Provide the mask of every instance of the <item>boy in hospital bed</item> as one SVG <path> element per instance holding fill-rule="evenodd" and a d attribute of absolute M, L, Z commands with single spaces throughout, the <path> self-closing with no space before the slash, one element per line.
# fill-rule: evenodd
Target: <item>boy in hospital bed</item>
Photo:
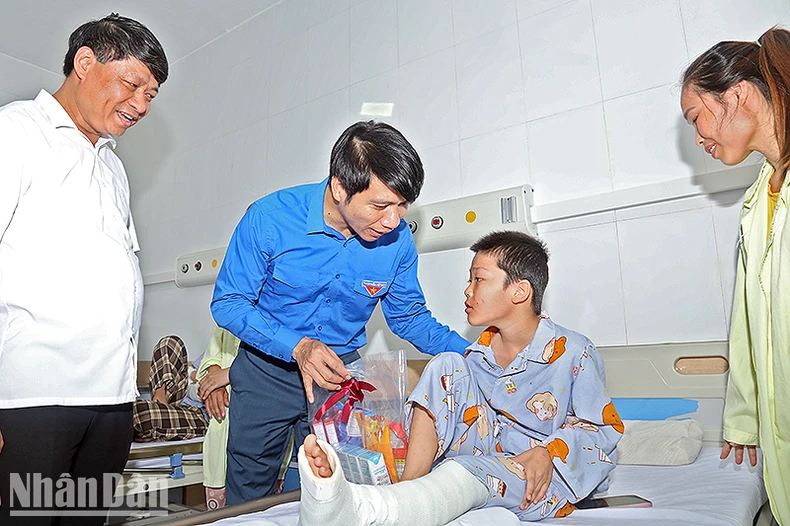
<path fill-rule="evenodd" d="M 583 335 L 561 327 L 541 313 L 542 296 L 548 281 L 548 256 L 541 242 L 525 234 L 514 232 L 496 232 L 483 237 L 470 248 L 475 252 L 466 293 L 465 308 L 470 325 L 488 327 L 463 357 L 449 353 L 439 354 L 428 365 L 408 402 L 411 415 L 410 445 L 403 477 L 405 481 L 391 486 L 362 486 L 346 482 L 333 448 L 309 435 L 298 455 L 302 486 L 300 523 L 305 526 L 396 524 L 444 525 L 472 508 L 504 506 L 525 522 L 568 515 L 576 508 L 572 505 L 601 486 L 614 466 L 613 452 L 623 432 L 623 425 L 606 391 L 603 362 L 593 343 Z"/>

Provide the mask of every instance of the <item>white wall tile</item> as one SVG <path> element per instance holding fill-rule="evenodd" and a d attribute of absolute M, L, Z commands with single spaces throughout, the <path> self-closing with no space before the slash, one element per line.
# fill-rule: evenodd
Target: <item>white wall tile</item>
<path fill-rule="evenodd" d="M 418 149 L 445 144 L 459 139 L 455 60 L 453 48 L 449 48 L 427 57 L 400 67 L 400 90 L 403 110 L 401 116 L 402 130 Z"/>
<path fill-rule="evenodd" d="M 19 99 L 19 97 L 15 95 L 1 91 L 0 92 L 0 106 L 2 106 L 9 103 Z"/>
<path fill-rule="evenodd" d="M 425 150 L 419 152 L 425 171 L 425 181 L 420 196 L 414 205 L 421 205 L 461 197 L 462 193 L 461 180 L 460 147 L 458 142 L 453 142 L 445 145 Z"/>
<path fill-rule="evenodd" d="M 453 37 L 452 5 L 451 0 L 398 0 L 397 6 L 398 14 L 398 44 L 400 64 L 405 64 L 452 46 L 454 42 Z"/>
<path fill-rule="evenodd" d="M 621 279 L 616 226 L 612 223 L 542 234 L 542 238 L 546 244 L 550 257 L 549 263 L 550 279 L 544 300 L 544 309 L 555 322 L 586 335 L 597 345 L 614 345 L 626 343 L 626 333 L 622 283 Z"/>
<path fill-rule="evenodd" d="M 138 239 L 141 249 L 138 254 L 141 270 L 144 276 L 148 274 L 174 270 L 174 263 L 176 258 L 173 248 L 172 222 L 158 223 L 155 227 L 145 227 L 137 230 Z M 143 318 L 147 317 L 149 313 L 147 308 L 149 304 L 148 300 L 147 287 L 145 293 Z"/>
<path fill-rule="evenodd" d="M 516 0 L 517 12 L 518 18 L 521 19 L 533 16 L 545 12 L 573 1 L 574 0 Z"/>
<path fill-rule="evenodd" d="M 195 358 L 206 348 L 214 326 L 209 307 L 213 289 L 208 285 L 177 290 L 174 283 L 146 287 L 145 309 L 140 330 L 140 340 L 138 348 L 138 360 L 151 360 L 154 345 L 163 337 L 172 334 L 177 334 L 184 340 L 190 356 Z"/>
<path fill-rule="evenodd" d="M 399 74 L 399 70 L 393 70 L 353 85 L 349 88 L 349 119 L 353 121 L 373 119 L 386 122 L 398 128 L 403 110 L 403 106 L 401 102 Z M 393 104 L 392 116 L 373 116 L 360 114 L 364 103 L 389 103 Z"/>
<path fill-rule="evenodd" d="M 308 26 L 317 25 L 349 9 L 350 5 L 349 0 L 308 0 L 308 11 L 307 18 Z"/>
<path fill-rule="evenodd" d="M 236 134 L 228 134 L 214 140 L 208 150 L 208 156 L 206 164 L 201 168 L 207 172 L 209 187 L 210 208 L 214 209 L 229 205 L 234 201 L 232 187 L 228 183 L 228 179 L 232 172 L 232 167 L 237 146 L 234 143 L 236 139 Z"/>
<path fill-rule="evenodd" d="M 225 82 L 227 92 L 225 108 L 221 116 L 227 124 L 222 127 L 223 131 L 232 131 L 267 118 L 269 114 L 269 95 L 272 78 L 270 71 L 271 67 L 271 58 L 266 52 L 248 59 L 230 68 L 229 75 Z M 243 112 L 236 111 L 240 107 L 244 108 Z"/>
<path fill-rule="evenodd" d="M 695 145 L 693 129 L 683 120 L 677 96 L 669 86 L 664 86 L 604 103 L 614 188 L 617 189 L 690 176 L 703 173 L 705 169 L 702 150 Z"/>
<path fill-rule="evenodd" d="M 233 135 L 233 142 L 236 149 L 232 166 L 232 178 L 230 182 L 233 201 L 237 202 L 241 201 L 249 203 L 264 195 L 268 187 L 266 183 L 269 177 L 268 168 L 268 154 L 270 147 L 269 120 L 260 121 L 241 130 Z"/>
<path fill-rule="evenodd" d="M 355 83 L 398 67 L 398 17 L 396 0 L 368 0 L 352 8 L 350 12 L 351 28 L 351 83 Z"/>
<path fill-rule="evenodd" d="M 737 265 L 740 215 L 744 193 L 741 189 L 717 194 L 710 196 L 712 203 L 712 210 L 718 259 L 721 277 L 722 293 L 725 310 L 725 319 L 729 324 L 731 316 Z"/>
<path fill-rule="evenodd" d="M 272 29 L 270 45 L 274 47 L 277 43 L 293 38 L 294 35 L 300 33 L 309 27 L 308 13 L 309 11 L 309 0 L 287 0 L 279 3 L 272 8 Z"/>
<path fill-rule="evenodd" d="M 597 104 L 529 122 L 527 126 L 529 151 L 530 173 L 535 191 L 534 198 L 536 204 L 540 204 L 611 191 L 612 187 L 605 124 L 602 104 Z"/>
<path fill-rule="evenodd" d="M 307 100 L 314 99 L 348 86 L 349 82 L 350 55 L 349 44 L 349 15 L 347 11 L 308 29 L 308 40 Z"/>
<path fill-rule="evenodd" d="M 267 168 L 265 178 L 265 194 L 284 188 L 305 183 L 309 181 L 323 179 L 315 174 L 307 174 L 307 163 L 303 147 L 304 141 L 307 131 L 306 107 L 304 105 L 269 119 L 269 146 Z"/>
<path fill-rule="evenodd" d="M 145 228 L 157 226 L 171 222 L 174 219 L 172 201 L 175 189 L 175 175 L 177 168 L 177 162 L 175 156 L 168 156 L 157 161 L 151 169 L 150 175 L 141 186 L 133 183 L 138 177 L 137 173 L 133 174 L 127 171 L 129 178 L 131 195 L 130 200 L 135 226 L 138 231 Z"/>
<path fill-rule="evenodd" d="M 596 36 L 604 98 L 608 99 L 678 81 L 682 69 L 688 60 L 678 0 L 630 0 L 626 2 L 619 0 L 592 0 Z"/>
<path fill-rule="evenodd" d="M 51 72 L 17 59 L 5 55 L 0 52 L 0 90 L 14 96 L 11 100 L 33 99 L 42 88 L 54 93 L 63 81 L 62 75 Z"/>
<path fill-rule="evenodd" d="M 515 0 L 488 0 L 484 2 L 476 0 L 452 0 L 454 36 L 455 43 L 459 43 L 476 37 L 493 30 L 513 24 L 517 20 L 516 13 Z"/>
<path fill-rule="evenodd" d="M 292 38 L 274 45 L 272 49 L 271 78 L 277 81 L 270 84 L 269 109 L 269 116 L 277 114 L 305 103 L 307 98 L 308 39 L 306 30 L 295 34 Z"/>
<path fill-rule="evenodd" d="M 463 336 L 469 338 L 469 334 L 476 331 L 467 324 L 464 309 L 465 297 L 463 293 L 466 287 L 469 274 L 469 267 L 474 254 L 468 249 L 460 249 L 421 254 L 419 263 L 418 276 L 425 293 L 426 303 L 439 322 L 449 325 Z"/>
<path fill-rule="evenodd" d="M 518 29 L 515 24 L 457 45 L 456 49 L 459 119 L 461 137 L 466 138 L 514 125 L 526 121 L 526 111 L 521 72 Z"/>
<path fill-rule="evenodd" d="M 519 21 L 522 63 L 527 104 L 527 121 L 599 102 L 602 100 L 589 0 L 579 0 L 551 11 Z"/>
<path fill-rule="evenodd" d="M 529 183 L 526 125 L 522 124 L 487 134 L 467 139 L 461 141 L 460 149 L 461 157 L 462 189 L 464 195 L 470 195 Z"/>
<path fill-rule="evenodd" d="M 332 146 L 343 131 L 354 121 L 349 118 L 349 90 L 346 88 L 311 102 L 305 106 L 307 127 L 303 145 L 303 151 L 306 158 L 305 172 L 313 179 L 319 180 L 329 175 L 329 165 Z"/>
<path fill-rule="evenodd" d="M 712 216 L 710 208 L 675 213 L 619 222 L 618 227 L 626 319 L 629 344 L 688 341 L 720 340 L 726 338 L 725 320 Z"/>
<path fill-rule="evenodd" d="M 787 27 L 790 23 L 790 3 L 785 0 L 730 0 L 725 2 L 718 0 L 680 0 L 686 39 L 690 61 L 719 41 L 728 40 L 756 41 L 768 28 L 778 24 Z"/>

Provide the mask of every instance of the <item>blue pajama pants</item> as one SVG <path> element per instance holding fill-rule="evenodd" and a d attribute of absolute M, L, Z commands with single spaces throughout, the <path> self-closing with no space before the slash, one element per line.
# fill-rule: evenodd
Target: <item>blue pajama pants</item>
<path fill-rule="evenodd" d="M 523 472 L 515 461 L 510 460 L 514 453 L 498 451 L 500 425 L 493 410 L 488 404 L 463 357 L 455 353 L 442 353 L 430 361 L 408 401 L 412 412 L 415 403 L 428 410 L 434 418 L 439 441 L 438 462 L 450 459 L 459 463 L 488 487 L 489 497 L 483 507 L 503 507 L 512 511 L 523 521 L 534 521 L 553 516 L 568 504 L 569 491 L 555 479 L 551 483 L 544 500 L 530 506 L 525 510 L 519 509 L 526 490 L 526 480 Z M 411 412 L 407 421 L 411 422 Z"/>

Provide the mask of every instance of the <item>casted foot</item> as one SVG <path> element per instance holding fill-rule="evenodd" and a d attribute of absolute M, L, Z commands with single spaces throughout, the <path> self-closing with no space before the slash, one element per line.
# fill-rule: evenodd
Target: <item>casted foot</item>
<path fill-rule="evenodd" d="M 317 442 L 317 437 L 311 433 L 305 438 L 304 445 L 304 452 L 310 468 L 315 476 L 322 478 L 330 478 L 333 472 L 327 455 Z"/>

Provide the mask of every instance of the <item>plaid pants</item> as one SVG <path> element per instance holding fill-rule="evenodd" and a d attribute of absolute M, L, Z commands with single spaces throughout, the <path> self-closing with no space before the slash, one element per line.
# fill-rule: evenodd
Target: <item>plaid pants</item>
<path fill-rule="evenodd" d="M 133 406 L 134 439 L 138 441 L 163 441 L 187 439 L 205 435 L 208 425 L 200 408 L 180 405 L 187 391 L 189 362 L 186 347 L 182 339 L 177 336 L 166 336 L 159 341 L 154 349 L 149 376 L 149 386 L 152 392 L 164 387 L 168 403 L 164 404 L 157 401 L 147 400 L 137 400 Z"/>

